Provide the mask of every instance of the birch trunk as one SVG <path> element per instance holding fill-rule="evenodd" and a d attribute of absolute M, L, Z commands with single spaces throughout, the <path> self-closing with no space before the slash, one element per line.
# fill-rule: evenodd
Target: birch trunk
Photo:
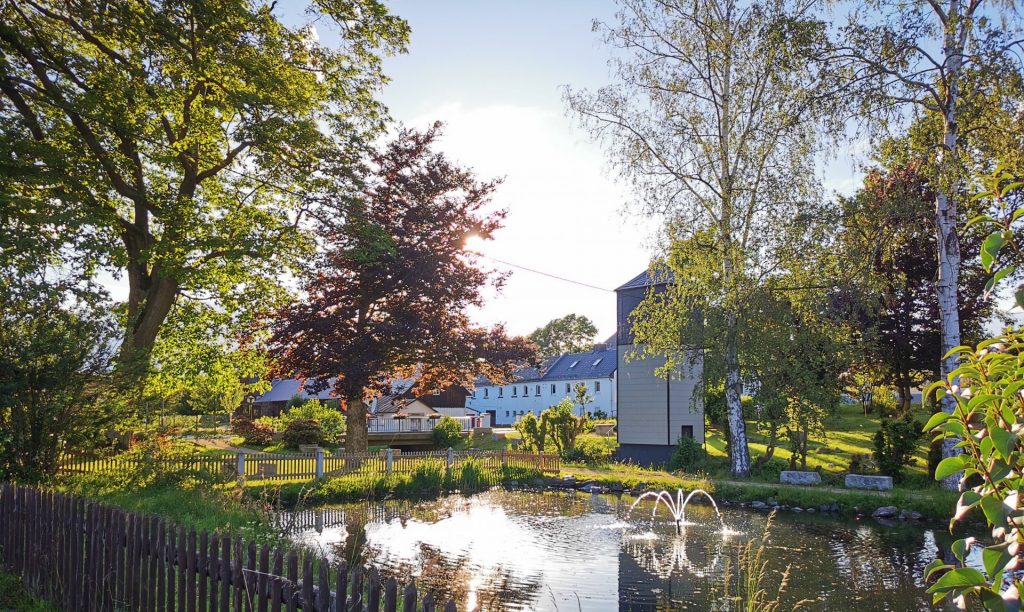
<path fill-rule="evenodd" d="M 938 154 L 940 179 L 937 183 L 935 212 L 938 262 L 936 290 L 941 320 L 941 346 L 944 354 L 961 343 L 958 301 L 958 290 L 961 256 L 956 228 L 958 213 L 956 195 L 959 182 L 957 164 L 958 142 L 957 105 L 959 100 L 958 81 L 962 65 L 963 39 L 962 33 L 969 25 L 962 23 L 961 7 L 958 0 L 951 0 L 947 14 L 949 18 L 945 24 L 944 49 L 948 85 L 943 106 L 943 141 Z M 943 440 L 943 458 L 958 455 L 960 451 L 954 447 L 959 442 L 954 437 Z M 956 356 L 942 359 L 940 366 L 941 376 L 945 379 L 957 366 Z M 957 473 L 943 480 L 943 487 L 952 490 L 959 490 L 961 474 Z M 950 394 L 942 398 L 941 407 L 944 412 L 952 413 L 957 404 Z M 959 379 L 953 378 L 953 384 L 957 384 Z"/>
<path fill-rule="evenodd" d="M 729 313 L 727 320 L 726 345 L 726 376 L 725 395 L 730 433 L 731 463 L 731 474 L 736 477 L 746 477 L 750 475 L 751 467 L 750 456 L 745 428 L 745 422 L 743 418 L 741 393 L 742 385 L 740 374 L 738 355 L 738 344 L 737 321 L 735 314 Z"/>

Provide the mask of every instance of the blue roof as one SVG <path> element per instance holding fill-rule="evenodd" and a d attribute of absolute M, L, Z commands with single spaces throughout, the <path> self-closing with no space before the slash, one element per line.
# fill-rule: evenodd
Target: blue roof
<path fill-rule="evenodd" d="M 322 400 L 337 399 L 333 392 L 334 379 L 330 379 L 326 388 L 314 394 L 303 379 L 273 379 L 271 383 L 271 389 L 254 399 L 254 403 L 273 402 L 282 401 L 286 402 L 296 395 L 304 399 L 317 399 Z"/>
<path fill-rule="evenodd" d="M 674 281 L 674 276 L 673 272 L 662 267 L 657 267 L 653 275 L 650 269 L 646 270 L 614 290 L 617 291 L 628 289 L 642 288 L 661 285 L 670 284 Z"/>
<path fill-rule="evenodd" d="M 542 381 L 590 378 L 607 378 L 613 375 L 617 366 L 617 356 L 616 347 L 601 350 L 566 354 L 560 356 L 544 373 L 540 380 Z"/>

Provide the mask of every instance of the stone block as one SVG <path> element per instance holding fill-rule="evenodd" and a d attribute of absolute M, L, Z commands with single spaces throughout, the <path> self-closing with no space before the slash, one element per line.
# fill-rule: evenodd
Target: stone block
<path fill-rule="evenodd" d="M 821 484 L 821 478 L 819 473 L 814 471 L 801 471 L 787 470 L 780 473 L 780 483 L 787 484 L 808 486 Z"/>
<path fill-rule="evenodd" d="M 870 490 L 887 491 L 893 489 L 893 477 L 886 476 L 848 474 L 845 479 L 845 487 L 849 488 Z"/>

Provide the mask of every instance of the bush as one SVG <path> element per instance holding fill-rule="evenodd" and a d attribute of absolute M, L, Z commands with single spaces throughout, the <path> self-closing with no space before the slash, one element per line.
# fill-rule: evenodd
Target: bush
<path fill-rule="evenodd" d="M 280 430 L 286 430 L 293 421 L 300 420 L 311 420 L 316 422 L 323 431 L 323 442 L 330 444 L 339 444 L 346 431 L 346 421 L 344 416 L 339 410 L 332 408 L 317 400 L 309 400 L 289 408 L 277 419 Z"/>
<path fill-rule="evenodd" d="M 449 416 L 444 416 L 435 425 L 432 436 L 434 445 L 439 448 L 447 448 L 454 447 L 460 439 L 461 435 L 461 426 L 457 420 Z"/>
<path fill-rule="evenodd" d="M 264 424 L 255 422 L 246 417 L 235 417 L 232 422 L 232 434 L 243 437 L 246 444 L 257 446 L 267 446 L 273 442 L 274 430 Z"/>
<path fill-rule="evenodd" d="M 574 448 L 565 454 L 565 461 L 582 462 L 590 464 L 603 464 L 608 462 L 619 445 L 614 438 L 605 437 L 589 434 L 582 434 L 577 439 Z"/>
<path fill-rule="evenodd" d="M 324 438 L 324 432 L 320 425 L 317 421 L 308 419 L 295 419 L 288 424 L 282 436 L 282 440 L 288 448 L 296 448 L 301 445 L 323 444 Z"/>
<path fill-rule="evenodd" d="M 911 422 L 909 417 L 899 421 L 882 420 L 880 429 L 875 433 L 873 456 L 881 473 L 892 477 L 897 481 L 902 481 L 903 469 L 911 460 L 918 441 L 922 437 L 921 424 L 915 421 Z"/>
<path fill-rule="evenodd" d="M 675 470 L 681 470 L 692 469 L 700 465 L 704 458 L 704 451 L 702 447 L 694 438 L 686 437 L 681 437 L 669 464 L 670 469 Z"/>
<path fill-rule="evenodd" d="M 872 397 L 872 410 L 883 418 L 889 417 L 897 413 L 899 407 L 898 402 L 896 397 L 889 388 L 878 388 Z"/>

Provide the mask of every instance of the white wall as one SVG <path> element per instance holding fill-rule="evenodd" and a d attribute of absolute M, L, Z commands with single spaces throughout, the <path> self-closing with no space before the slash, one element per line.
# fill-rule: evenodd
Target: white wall
<path fill-rule="evenodd" d="M 480 411 L 495 410 L 496 418 L 495 425 L 512 425 L 523 416 L 531 411 L 536 415 L 559 402 L 566 397 L 575 398 L 573 388 L 579 383 L 585 383 L 594 401 L 586 406 L 586 410 L 591 413 L 600 410 L 611 416 L 615 415 L 617 410 L 615 377 L 599 378 L 564 380 L 542 382 L 538 381 L 522 382 L 511 385 L 496 386 L 492 385 L 478 387 L 467 400 L 467 407 Z M 600 390 L 595 390 L 595 382 L 599 383 Z M 528 392 L 524 397 L 524 385 Z M 554 393 L 550 390 L 553 384 L 555 389 Z M 537 386 L 541 388 L 538 396 Z M 513 387 L 516 392 L 513 397 Z"/>

